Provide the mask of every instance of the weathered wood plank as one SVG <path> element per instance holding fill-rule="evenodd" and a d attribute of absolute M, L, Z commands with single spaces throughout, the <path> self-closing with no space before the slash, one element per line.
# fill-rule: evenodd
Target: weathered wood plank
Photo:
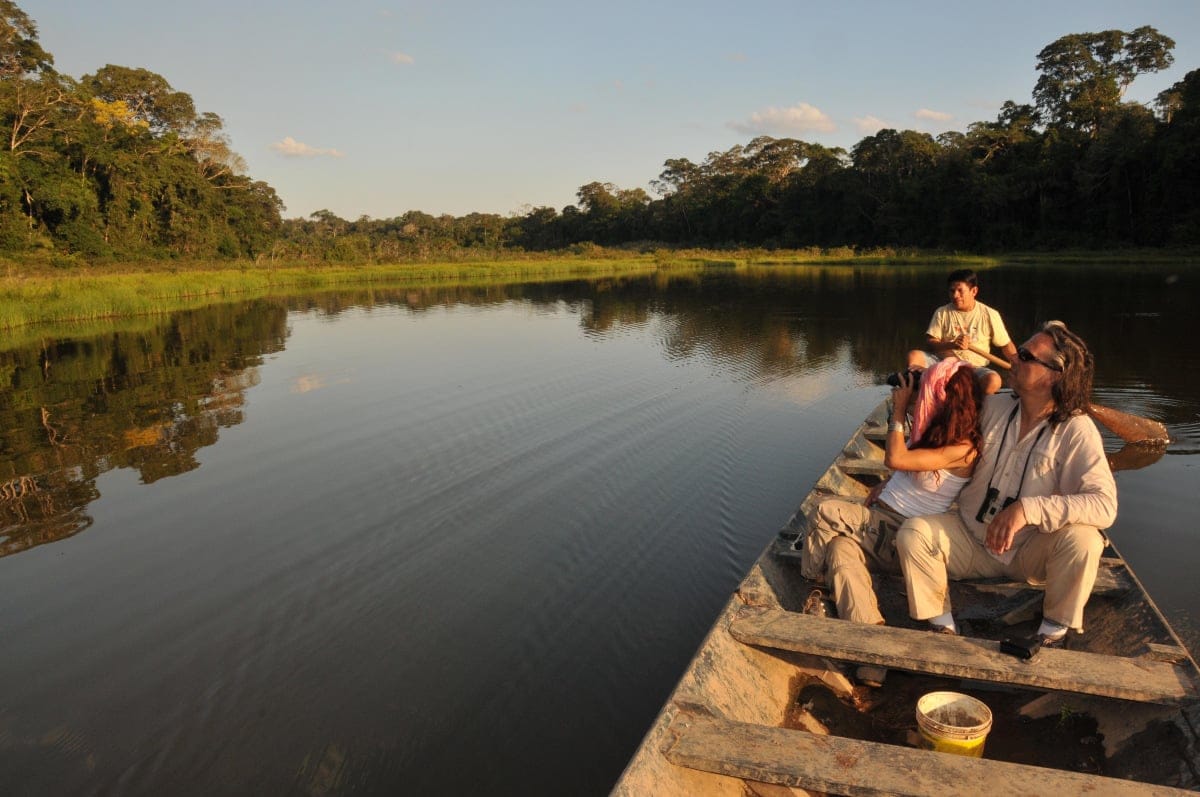
<path fill-rule="evenodd" d="M 1101 794 L 1116 797 L 1145 797 L 1188 793 L 1174 788 L 1098 776 L 947 754 L 719 719 L 680 711 L 673 720 L 662 752 L 674 765 L 750 780 L 840 795 L 903 795 L 907 797 L 995 794 L 1036 797 L 1048 794 Z"/>
<path fill-rule="evenodd" d="M 1156 643 L 1148 643 L 1146 657 L 1154 660 L 1174 663 L 1182 663 L 1186 661 L 1188 657 L 1187 650 L 1177 645 L 1168 645 Z"/>
<path fill-rule="evenodd" d="M 881 479 L 887 477 L 892 471 L 880 460 L 861 458 L 846 458 L 838 460 L 837 465 L 842 472 L 852 476 L 869 476 Z"/>
<path fill-rule="evenodd" d="M 863 459 L 882 462 L 883 454 L 883 449 L 877 445 L 864 435 L 854 435 L 843 449 L 842 457 L 849 460 Z"/>
<path fill-rule="evenodd" d="M 881 445 L 885 444 L 888 431 L 887 422 L 873 423 L 868 420 L 861 428 L 863 437 Z"/>
<path fill-rule="evenodd" d="M 924 673 L 1170 705 L 1197 698 L 1196 685 L 1190 682 L 1185 668 L 1143 658 L 1125 658 L 1069 650 L 1045 649 L 1031 663 L 1000 653 L 998 641 L 933 634 L 924 631 L 861 624 L 779 610 L 767 610 L 748 607 L 740 610 L 728 629 L 733 637 L 742 643 Z"/>

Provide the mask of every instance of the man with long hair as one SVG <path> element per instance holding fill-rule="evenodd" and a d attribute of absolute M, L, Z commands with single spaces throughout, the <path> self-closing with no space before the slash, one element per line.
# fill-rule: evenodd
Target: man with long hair
<path fill-rule="evenodd" d="M 913 619 L 928 621 L 934 630 L 957 633 L 948 591 L 948 579 L 1007 577 L 1045 586 L 1042 622 L 1038 632 L 1044 645 L 1060 644 L 1071 629 L 1083 631 L 1084 607 L 1092 590 L 1105 541 L 1101 531 L 1112 525 L 1117 513 L 1117 492 L 1098 429 L 1086 413 L 1091 397 L 1094 360 L 1084 341 L 1061 322 L 1051 320 L 1018 349 L 1012 380 L 1014 395 L 987 396 L 982 415 L 982 453 L 971 478 L 960 494 L 958 511 L 908 519 L 897 532 L 898 559 L 905 578 L 910 613 Z"/>

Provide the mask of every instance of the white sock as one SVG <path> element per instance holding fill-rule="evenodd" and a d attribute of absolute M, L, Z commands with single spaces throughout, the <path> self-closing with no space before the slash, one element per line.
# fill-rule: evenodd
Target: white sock
<path fill-rule="evenodd" d="M 1037 632 L 1040 635 L 1053 639 L 1057 639 L 1063 637 L 1069 631 L 1069 627 L 1057 623 L 1048 619 L 1043 620 Z"/>
<path fill-rule="evenodd" d="M 936 617 L 931 618 L 926 622 L 938 627 L 947 627 L 956 632 L 957 634 L 957 628 L 951 612 L 947 612 Z"/>

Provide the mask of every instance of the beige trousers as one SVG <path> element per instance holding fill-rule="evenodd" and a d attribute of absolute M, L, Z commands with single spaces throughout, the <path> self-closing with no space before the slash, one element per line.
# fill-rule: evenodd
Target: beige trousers
<path fill-rule="evenodd" d="M 839 618 L 870 624 L 884 624 L 873 587 L 870 571 L 899 572 L 894 543 L 896 530 L 904 518 L 879 506 L 868 507 L 840 499 L 826 499 L 814 507 L 809 513 L 803 550 L 802 573 L 807 579 L 828 581 L 836 604 Z"/>
<path fill-rule="evenodd" d="M 1102 534 L 1093 526 L 1070 525 L 1052 533 L 1027 534 L 1010 563 L 1006 564 L 994 559 L 966 528 L 955 511 L 938 515 L 912 518 L 902 524 L 897 534 L 896 546 L 900 565 L 905 577 L 910 613 L 914 619 L 925 620 L 952 610 L 948 592 L 948 580 L 1005 577 L 1045 586 L 1043 617 L 1057 623 L 1082 631 L 1084 608 L 1095 582 L 1099 561 L 1105 542 Z"/>

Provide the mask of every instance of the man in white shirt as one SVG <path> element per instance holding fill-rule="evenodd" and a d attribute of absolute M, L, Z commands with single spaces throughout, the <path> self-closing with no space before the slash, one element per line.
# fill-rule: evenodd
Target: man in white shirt
<path fill-rule="evenodd" d="M 1083 610 L 1092 590 L 1105 542 L 1100 530 L 1113 525 L 1117 510 L 1117 491 L 1097 427 L 1086 413 L 1091 394 L 1094 361 L 1084 342 L 1060 322 L 1048 322 L 1018 350 L 1013 369 L 1013 395 L 987 396 L 982 413 L 983 452 L 970 481 L 959 496 L 959 511 L 906 520 L 897 533 L 898 558 L 906 581 L 910 615 L 946 633 L 957 633 L 948 592 L 948 579 L 1007 577 L 1045 585 L 1042 624 L 1038 631 L 1045 645 L 1063 641 L 1069 629 L 1083 629 Z"/>
<path fill-rule="evenodd" d="M 979 289 L 977 273 L 970 269 L 960 269 L 951 273 L 947 279 L 951 301 L 935 310 L 926 331 L 927 345 L 931 353 L 921 350 L 911 350 L 908 355 L 908 369 L 924 369 L 937 360 L 953 356 L 975 365 L 985 394 L 994 394 L 1002 387 L 1002 379 L 999 373 L 987 367 L 990 362 L 971 348 L 988 351 L 995 346 L 1011 364 L 1016 356 L 1016 348 L 1010 338 L 1000 314 L 994 309 L 976 300 Z"/>

